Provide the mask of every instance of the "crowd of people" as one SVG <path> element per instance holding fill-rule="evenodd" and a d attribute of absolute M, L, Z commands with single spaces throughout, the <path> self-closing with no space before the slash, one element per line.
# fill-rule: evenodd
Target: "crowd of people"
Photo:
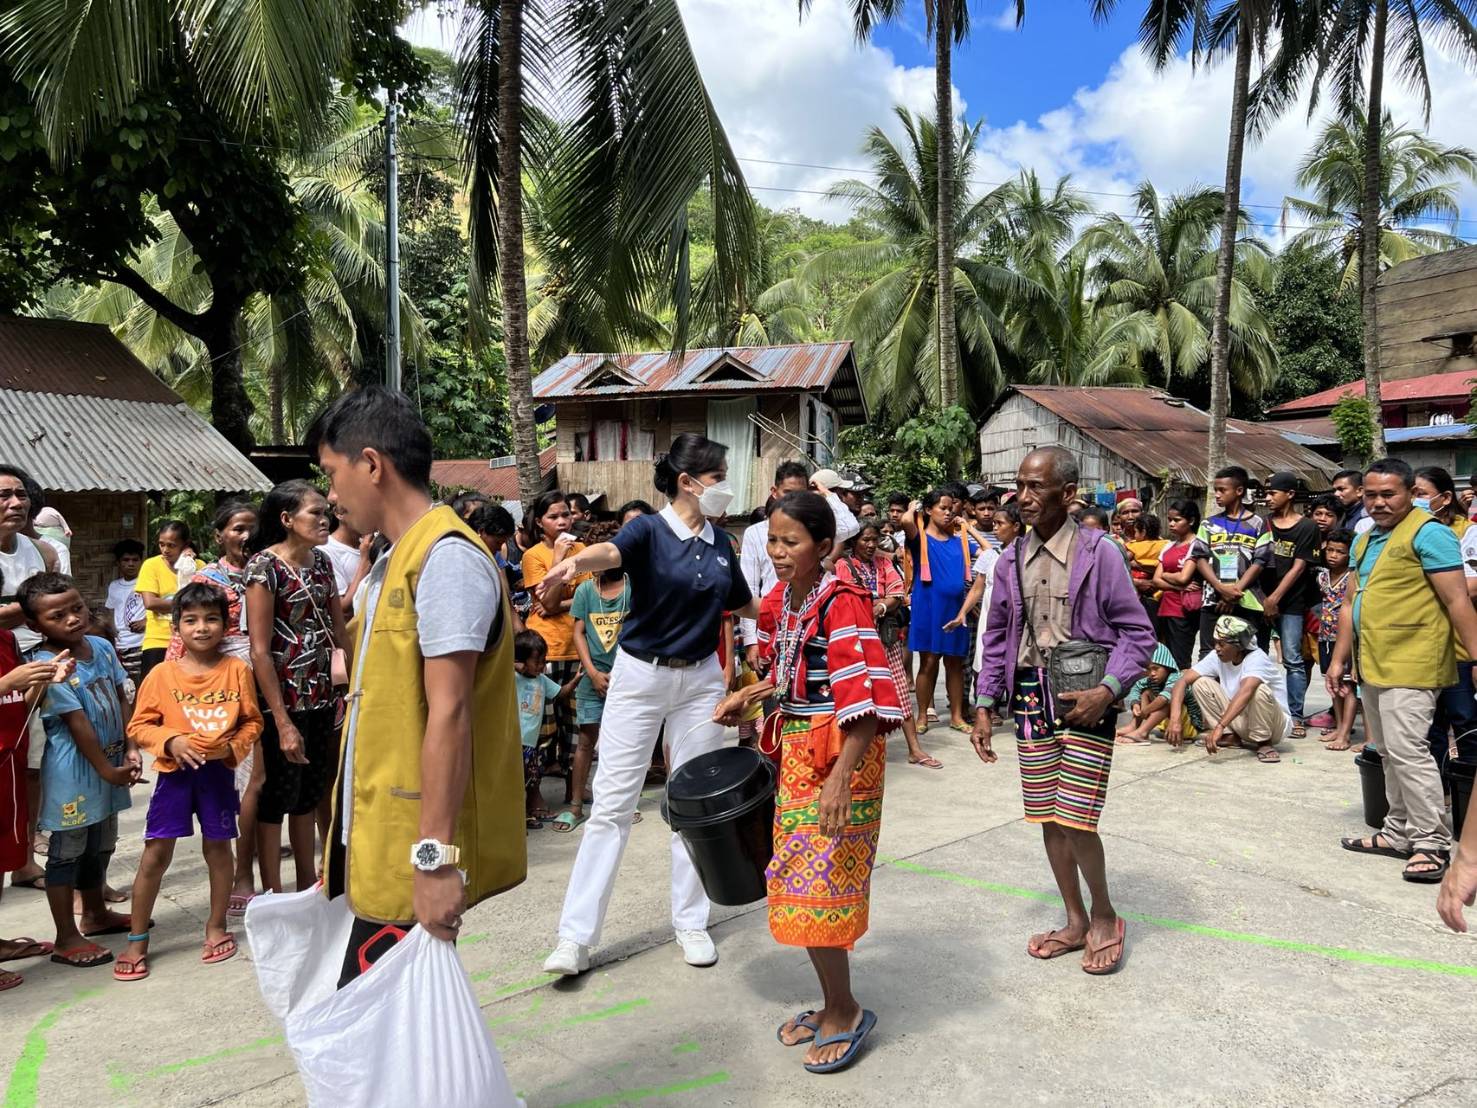
<path fill-rule="evenodd" d="M 1037 824 L 1068 918 L 1026 945 L 1041 960 L 1080 951 L 1085 973 L 1115 973 L 1126 945 L 1097 831 L 1115 751 L 1125 745 L 1242 749 L 1269 766 L 1312 730 L 1331 752 L 1367 743 L 1382 756 L 1390 811 L 1377 833 L 1341 840 L 1345 850 L 1397 858 L 1406 881 L 1443 884 L 1439 910 L 1453 928 L 1477 886 L 1477 850 L 1454 853 L 1445 769 L 1477 760 L 1477 528 L 1468 528 L 1471 497 L 1444 470 L 1388 459 L 1336 475 L 1331 492 L 1311 497 L 1296 474 L 1215 473 L 1209 515 L 1194 498 L 1086 497 L 1076 459 L 1058 446 L 1031 451 L 1009 487 L 960 483 L 878 496 L 862 475 L 783 462 L 761 509 L 739 513 L 722 444 L 685 433 L 654 464 L 660 511 L 642 499 L 601 511 L 583 494 L 552 489 L 514 515 L 475 492 L 431 501 L 429 436 L 404 398 L 374 387 L 345 396 L 321 421 L 314 440 L 330 489 L 288 480 L 257 501 L 224 502 L 202 543 L 179 519 L 158 526 L 152 557 L 134 540 L 119 541 L 105 605 L 94 612 L 63 565 L 65 521 L 41 516 L 42 492 L 21 469 L 0 464 L 0 639 L 0 872 L 46 893 L 55 937 L 0 942 L 0 961 L 42 956 L 79 969 L 111 963 L 123 983 L 150 976 L 150 916 L 179 840 L 200 833 L 211 893 L 200 959 L 211 965 L 237 953 L 232 927 L 261 891 L 283 892 L 286 856 L 297 887 L 346 895 L 355 917 L 340 984 L 353 982 L 415 924 L 452 939 L 466 907 L 521 880 L 523 852 L 510 844 L 510 806 L 528 833 L 580 834 L 547 972 L 574 975 L 589 969 L 644 786 L 726 743 L 729 729 L 780 765 L 767 908 L 775 940 L 808 950 L 824 1000 L 777 1029 L 818 1074 L 851 1065 L 877 1018 L 853 995 L 848 953 L 869 927 L 869 887 L 881 824 L 886 734 L 902 731 L 909 767 L 945 769 L 924 744 L 935 726 L 967 734 L 980 761 L 994 764 L 996 729 L 1013 725 L 1026 821 Z M 703 884 L 678 835 L 671 836 L 672 930 L 688 964 L 716 963 Z M 153 777 L 141 860 L 129 894 L 107 884 L 119 819 L 147 770 Z M 1330 711 L 1311 715 L 1306 694 L 1316 671 L 1333 699 Z M 548 780 L 563 780 L 562 804 L 548 804 Z M 125 936 L 119 953 L 97 940 Z"/>

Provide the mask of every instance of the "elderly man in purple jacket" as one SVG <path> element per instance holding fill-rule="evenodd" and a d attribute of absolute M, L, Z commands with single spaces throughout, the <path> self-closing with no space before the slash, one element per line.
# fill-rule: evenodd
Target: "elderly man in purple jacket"
<path fill-rule="evenodd" d="M 1030 937 L 1028 954 L 1045 960 L 1083 949 L 1082 969 L 1097 976 L 1117 970 L 1124 952 L 1124 921 L 1116 914 L 1109 897 L 1103 849 L 1097 828 L 1106 793 L 1114 745 L 1114 703 L 1144 671 L 1155 645 L 1155 636 L 1119 550 L 1101 531 L 1077 527 L 1068 512 L 1078 485 L 1078 463 L 1066 449 L 1054 446 L 1034 450 L 1020 463 L 1016 481 L 1021 519 L 1031 529 L 999 558 L 983 643 L 973 744 L 982 762 L 996 762 L 990 735 L 990 708 L 1010 704 L 1015 721 L 1026 821 L 1042 825 L 1045 849 L 1067 911 L 1065 926 Z M 1088 640 L 1110 652 L 1101 684 L 1087 691 L 1052 693 L 1047 676 L 1048 658 L 1059 643 Z M 1091 897 L 1091 913 L 1085 906 L 1080 881 L 1085 880 Z"/>

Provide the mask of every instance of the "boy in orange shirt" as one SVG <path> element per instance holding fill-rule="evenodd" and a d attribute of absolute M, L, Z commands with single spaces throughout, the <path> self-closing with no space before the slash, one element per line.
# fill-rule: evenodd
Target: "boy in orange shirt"
<path fill-rule="evenodd" d="M 235 955 L 237 947 L 226 920 L 234 867 L 230 844 L 237 836 L 238 795 L 234 783 L 234 768 L 261 735 L 263 724 L 251 671 L 243 661 L 219 653 L 229 614 L 226 595 L 205 584 L 190 584 L 174 595 L 173 623 L 186 651 L 183 659 L 161 662 L 144 679 L 128 729 L 129 738 L 153 755 L 157 779 L 146 822 L 145 847 L 134 884 L 132 927 L 127 950 L 117 958 L 113 976 L 124 982 L 147 978 L 150 915 L 179 837 L 191 837 L 198 818 L 210 884 L 210 909 L 202 955 L 203 963 L 218 963 Z"/>

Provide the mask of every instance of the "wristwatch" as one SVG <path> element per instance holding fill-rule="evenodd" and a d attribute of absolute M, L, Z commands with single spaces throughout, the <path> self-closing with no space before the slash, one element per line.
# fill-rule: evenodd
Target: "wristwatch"
<path fill-rule="evenodd" d="M 454 865 L 459 861 L 460 851 L 457 846 L 445 844 L 433 838 L 424 838 L 411 846 L 410 862 L 413 867 L 424 872 L 432 872 L 444 866 Z"/>

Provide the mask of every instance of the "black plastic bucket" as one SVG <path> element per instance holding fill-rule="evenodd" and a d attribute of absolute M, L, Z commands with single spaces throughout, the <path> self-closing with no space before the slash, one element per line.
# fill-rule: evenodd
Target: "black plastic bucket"
<path fill-rule="evenodd" d="M 1474 779 L 1477 775 L 1477 764 L 1457 759 L 1450 759 L 1447 764 L 1446 771 L 1451 793 L 1453 837 L 1460 838 L 1464 821 L 1473 791 Z"/>
<path fill-rule="evenodd" d="M 684 842 L 710 901 L 722 905 L 745 905 L 766 897 L 765 871 L 773 853 L 773 829 L 776 778 L 773 763 L 753 748 L 727 747 L 696 757 L 670 772 L 663 804 L 663 816 Z"/>
<path fill-rule="evenodd" d="M 1389 805 L 1386 792 L 1382 758 L 1374 748 L 1366 746 L 1354 759 L 1360 773 L 1365 824 L 1372 828 L 1382 828 L 1389 810 Z"/>

